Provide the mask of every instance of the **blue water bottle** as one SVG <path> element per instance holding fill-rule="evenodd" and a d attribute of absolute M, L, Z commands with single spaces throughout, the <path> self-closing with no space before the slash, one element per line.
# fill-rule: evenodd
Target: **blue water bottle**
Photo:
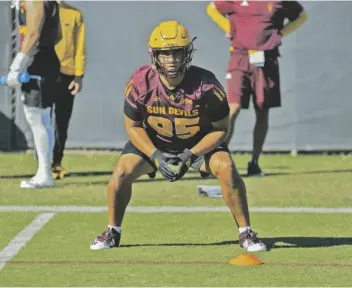
<path fill-rule="evenodd" d="M 32 78 L 30 74 L 26 72 L 20 72 L 18 75 L 18 81 L 21 83 L 25 83 L 30 82 L 28 81 Z M 0 79 L 0 85 L 7 85 L 7 75 L 3 75 Z"/>

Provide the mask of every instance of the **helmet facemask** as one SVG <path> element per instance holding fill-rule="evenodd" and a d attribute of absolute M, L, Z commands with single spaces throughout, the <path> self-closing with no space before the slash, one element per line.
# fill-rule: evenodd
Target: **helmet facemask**
<path fill-rule="evenodd" d="M 168 79 L 176 78 L 181 75 L 188 70 L 191 65 L 191 63 L 194 51 L 193 47 L 193 43 L 192 43 L 186 47 L 175 47 L 168 49 L 148 49 L 151 56 L 152 63 L 158 73 Z M 173 55 L 169 54 L 173 53 Z"/>

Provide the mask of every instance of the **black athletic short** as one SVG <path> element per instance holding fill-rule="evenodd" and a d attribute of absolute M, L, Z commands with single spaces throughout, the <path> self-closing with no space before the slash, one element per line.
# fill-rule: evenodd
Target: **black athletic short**
<path fill-rule="evenodd" d="M 204 161 L 209 161 L 210 157 L 215 153 L 221 151 L 227 152 L 230 153 L 229 149 L 225 143 L 223 143 L 212 151 L 205 155 L 201 157 L 197 157 L 197 158 L 193 160 L 190 167 L 197 171 L 198 171 L 202 174 L 200 175 L 205 178 L 209 176 L 209 174 L 200 171 L 200 169 Z M 133 145 L 131 141 L 128 141 L 125 145 L 122 151 L 121 155 L 132 154 L 133 154 L 137 155 L 141 157 L 146 161 L 154 168 L 154 172 L 158 171 L 155 165 L 149 157 L 139 150 Z M 165 153 L 166 155 L 171 153 Z M 154 175 L 149 175 L 150 177 Z"/>
<path fill-rule="evenodd" d="M 46 48 L 40 50 L 34 57 L 32 64 L 28 67 L 27 72 L 34 76 L 40 76 L 42 80 L 31 79 L 28 83 L 22 84 L 21 88 L 22 92 L 22 100 L 24 104 L 32 107 L 43 108 L 52 107 L 53 103 L 53 97 L 55 89 L 55 84 L 58 80 L 60 72 L 60 63 L 55 52 L 54 48 Z"/>

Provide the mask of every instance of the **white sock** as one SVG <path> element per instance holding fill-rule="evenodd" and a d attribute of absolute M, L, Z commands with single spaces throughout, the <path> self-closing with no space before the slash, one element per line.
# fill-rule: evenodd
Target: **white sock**
<path fill-rule="evenodd" d="M 251 227 L 249 226 L 245 226 L 247 227 L 240 227 L 239 229 L 239 233 L 242 233 L 248 230 L 251 230 Z"/>
<path fill-rule="evenodd" d="M 35 107 L 31 107 L 24 104 L 24 113 L 28 123 L 32 131 L 35 147 L 37 152 L 38 160 L 38 169 L 35 177 L 39 179 L 48 179 L 52 178 L 50 166 L 50 161 L 48 157 L 52 154 L 50 147 L 48 132 L 43 122 L 43 114 L 45 118 L 47 109 L 43 109 Z"/>
<path fill-rule="evenodd" d="M 112 228 L 119 233 L 121 233 L 121 226 L 116 226 L 108 225 L 109 228 Z"/>

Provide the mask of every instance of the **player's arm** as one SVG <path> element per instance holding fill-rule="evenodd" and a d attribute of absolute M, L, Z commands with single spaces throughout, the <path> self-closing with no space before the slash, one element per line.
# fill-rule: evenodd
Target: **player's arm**
<path fill-rule="evenodd" d="M 32 1 L 28 0 L 25 1 L 26 17 L 26 24 L 27 32 L 22 43 L 20 52 L 16 56 L 13 61 L 10 67 L 10 71 L 7 78 L 7 85 L 10 87 L 14 87 L 21 84 L 18 80 L 18 73 L 26 70 L 31 60 L 31 54 L 35 48 L 39 40 L 43 22 L 44 18 L 44 5 L 42 1 Z"/>
<path fill-rule="evenodd" d="M 155 147 L 150 138 L 143 127 L 142 116 L 134 102 L 132 97 L 128 97 L 125 101 L 125 117 L 124 115 L 125 128 L 130 140 L 135 147 L 149 157 L 153 162 L 157 168 L 161 173 L 166 180 L 172 181 L 176 175 L 168 166 L 165 157 L 162 152 Z"/>
<path fill-rule="evenodd" d="M 156 149 L 156 148 L 147 134 L 144 128 L 143 127 L 142 121 L 136 121 L 130 118 L 125 114 L 124 118 L 125 128 L 129 137 L 130 140 L 135 147 L 149 157 L 151 157 L 151 156 Z"/>
<path fill-rule="evenodd" d="M 193 154 L 199 157 L 204 155 L 210 152 L 223 143 L 229 130 L 229 119 L 228 114 L 226 117 L 220 120 L 215 122 L 211 122 L 213 129 L 214 130 L 202 138 L 200 142 L 199 142 L 191 149 L 190 150 Z"/>
<path fill-rule="evenodd" d="M 227 17 L 226 18 L 226 13 L 222 14 L 220 11 L 224 11 L 226 12 L 226 9 L 223 9 L 219 11 L 216 5 L 216 3 L 216 2 L 220 2 L 218 1 L 214 2 L 209 3 L 207 7 L 206 11 L 209 17 L 223 30 L 227 33 L 230 33 L 230 23 Z M 221 4 L 217 4 L 218 6 L 222 7 Z"/>
<path fill-rule="evenodd" d="M 125 128 L 130 140 L 135 147 L 149 157 L 150 157 L 156 149 L 150 138 L 147 134 L 143 126 L 143 116 L 140 110 L 136 99 L 138 92 L 134 85 L 134 81 L 133 76 L 127 84 L 125 89 L 124 116 L 124 120 Z"/>
<path fill-rule="evenodd" d="M 75 40 L 75 74 L 75 78 L 71 82 L 68 88 L 71 92 L 72 95 L 75 95 L 81 91 L 83 82 L 83 77 L 85 70 L 86 59 L 85 36 L 85 25 L 82 13 L 80 11 L 76 24 L 76 28 L 74 32 Z"/>
<path fill-rule="evenodd" d="M 176 181 L 182 178 L 188 170 L 191 163 L 192 158 L 195 156 L 200 157 L 212 151 L 224 142 L 227 134 L 229 130 L 229 106 L 226 98 L 226 94 L 224 90 L 220 84 L 216 83 L 213 88 L 206 97 L 207 97 L 206 110 L 205 112 L 207 117 L 210 121 L 213 127 L 212 131 L 203 137 L 195 146 L 190 149 L 185 149 L 181 154 L 177 155 L 181 162 L 174 181 Z"/>
<path fill-rule="evenodd" d="M 229 129 L 229 119 L 227 115 L 226 117 L 216 122 L 212 122 L 213 127 L 213 131 L 211 132 L 201 139 L 201 141 L 194 146 L 190 151 L 195 155 L 199 157 L 204 155 L 210 152 L 220 145 L 224 142 Z"/>
<path fill-rule="evenodd" d="M 281 36 L 286 36 L 291 33 L 295 31 L 303 24 L 307 21 L 308 17 L 302 6 L 299 2 L 295 1 L 283 1 L 284 8 L 286 12 L 287 17 L 289 21 L 280 31 Z"/>
<path fill-rule="evenodd" d="M 26 22 L 27 32 L 22 44 L 21 48 L 21 52 L 26 55 L 29 55 L 33 50 L 37 44 L 39 40 L 44 19 L 44 5 L 43 1 L 39 1 L 33 0 L 34 1 L 27 0 L 25 2 L 26 18 Z"/>
<path fill-rule="evenodd" d="M 75 44 L 76 42 L 75 53 L 75 64 L 76 62 L 75 69 L 75 74 L 76 78 L 78 76 L 82 77 L 85 71 L 86 57 L 85 33 L 85 24 L 82 13 L 80 13 L 75 33 L 76 38 Z"/>
<path fill-rule="evenodd" d="M 208 101 L 206 111 L 207 117 L 211 122 L 213 129 L 210 133 L 203 137 L 200 142 L 195 145 L 190 151 L 195 155 L 202 156 L 210 152 L 220 145 L 224 142 L 229 129 L 229 106 L 226 98 L 226 94 L 222 86 L 218 83 L 217 83 L 207 97 Z"/>

